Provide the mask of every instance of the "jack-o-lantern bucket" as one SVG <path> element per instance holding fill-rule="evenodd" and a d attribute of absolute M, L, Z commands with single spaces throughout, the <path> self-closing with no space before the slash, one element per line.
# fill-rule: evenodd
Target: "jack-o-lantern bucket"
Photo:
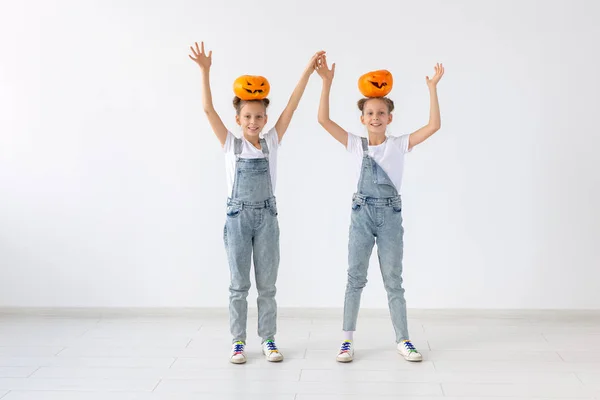
<path fill-rule="evenodd" d="M 358 81 L 358 87 L 363 96 L 368 97 L 384 97 L 391 92 L 393 85 L 393 78 L 391 73 L 386 70 L 378 70 L 376 71 L 368 72 L 360 77 Z"/>
<path fill-rule="evenodd" d="M 267 79 L 261 76 L 244 75 L 237 78 L 234 82 L 233 88 L 236 96 L 243 100 L 260 100 L 265 98 L 268 96 L 270 89 L 270 85 Z"/>

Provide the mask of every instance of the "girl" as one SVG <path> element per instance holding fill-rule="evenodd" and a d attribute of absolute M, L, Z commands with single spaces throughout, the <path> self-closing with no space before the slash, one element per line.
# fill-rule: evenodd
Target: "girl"
<path fill-rule="evenodd" d="M 251 257 L 253 258 L 258 297 L 258 333 L 262 340 L 262 351 L 268 361 L 277 362 L 283 359 L 275 343 L 277 307 L 275 297 L 279 258 L 279 230 L 275 195 L 277 150 L 302 96 L 317 59 L 325 52 L 317 52 L 310 61 L 275 126 L 266 133 L 262 134 L 267 121 L 266 109 L 270 102 L 267 98 L 243 101 L 236 96 L 233 102 L 236 113 L 236 123 L 241 127 L 242 137 L 237 139 L 225 126 L 213 106 L 209 78 L 212 56 L 212 51 L 206 54 L 203 42 L 200 48 L 197 43 L 191 49 L 193 55 L 188 56 L 200 67 L 202 74 L 202 100 L 205 114 L 225 153 L 227 178 L 229 195 L 224 233 L 224 241 L 229 263 L 231 279 L 230 290 L 230 329 L 233 339 L 230 361 L 237 364 L 246 363 L 245 349 L 247 316 L 247 297 L 250 286 Z"/>
<path fill-rule="evenodd" d="M 344 338 L 337 356 L 338 362 L 351 362 L 354 354 L 353 337 L 356 326 L 362 289 L 366 286 L 368 265 L 373 247 L 376 242 L 383 280 L 387 292 L 389 309 L 396 336 L 397 350 L 407 361 L 421 361 L 422 357 L 409 340 L 404 292 L 402 285 L 403 232 L 401 211 L 402 207 L 400 193 L 405 154 L 439 130 L 441 125 L 437 91 L 437 85 L 444 72 L 442 64 L 435 65 L 435 74 L 432 79 L 425 77 L 430 94 L 430 118 L 428 124 L 411 134 L 398 137 L 386 136 L 387 125 L 392 122 L 393 101 L 386 97 L 364 98 L 358 101 L 358 108 L 362 112 L 361 119 L 367 130 L 368 138 L 350 134 L 329 118 L 329 97 L 336 64 L 329 69 L 324 55 L 317 59 L 316 69 L 323 81 L 318 117 L 319 123 L 352 154 L 357 162 L 358 188 L 353 197 L 349 237 L 348 274 L 344 306 L 343 325 Z"/>

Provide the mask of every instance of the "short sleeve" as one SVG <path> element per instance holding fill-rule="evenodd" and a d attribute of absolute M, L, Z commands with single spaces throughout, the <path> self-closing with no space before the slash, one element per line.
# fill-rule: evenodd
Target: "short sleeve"
<path fill-rule="evenodd" d="M 358 153 L 362 154 L 363 150 L 362 149 L 362 137 L 349 133 L 348 132 L 348 137 L 347 146 L 346 148 L 348 152 L 353 153 Z"/>
<path fill-rule="evenodd" d="M 403 153 L 407 153 L 411 151 L 413 149 L 409 149 L 409 142 L 410 134 L 406 134 L 398 137 L 394 137 L 393 140 L 394 145 Z"/>
<path fill-rule="evenodd" d="M 225 143 L 223 147 L 223 151 L 224 153 L 228 153 L 233 152 L 234 141 L 235 137 L 229 130 L 227 133 L 227 134 Z"/>
<path fill-rule="evenodd" d="M 278 135 L 276 131 L 275 127 L 274 127 L 268 131 L 263 137 L 267 143 L 268 148 L 279 148 L 279 145 L 280 147 Z"/>

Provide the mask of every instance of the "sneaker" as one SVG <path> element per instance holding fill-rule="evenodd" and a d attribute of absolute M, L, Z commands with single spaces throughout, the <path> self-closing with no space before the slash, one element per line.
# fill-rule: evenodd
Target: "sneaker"
<path fill-rule="evenodd" d="M 262 351 L 263 353 L 266 357 L 267 361 L 274 362 L 279 362 L 283 360 L 283 356 L 279 351 L 274 341 L 272 340 L 266 340 L 262 345 Z"/>
<path fill-rule="evenodd" d="M 237 364 L 241 364 L 246 363 L 245 346 L 244 342 L 240 341 L 236 341 L 238 342 L 233 343 L 231 352 L 230 361 L 232 363 Z"/>
<path fill-rule="evenodd" d="M 397 344 L 397 349 L 400 354 L 408 361 L 414 362 L 418 362 L 422 361 L 422 356 L 416 349 L 410 341 L 411 340 L 405 340 Z"/>
<path fill-rule="evenodd" d="M 351 362 L 353 359 L 354 351 L 352 341 L 345 340 L 342 344 L 339 352 L 336 358 L 336 361 L 344 363 Z"/>

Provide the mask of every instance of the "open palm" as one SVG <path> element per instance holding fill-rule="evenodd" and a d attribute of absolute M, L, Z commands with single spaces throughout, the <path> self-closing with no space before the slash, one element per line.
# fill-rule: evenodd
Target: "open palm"
<path fill-rule="evenodd" d="M 202 69 L 206 69 L 210 68 L 212 61 L 212 50 L 206 55 L 204 47 L 204 42 L 201 42 L 201 48 L 199 48 L 197 41 L 195 44 L 195 49 L 192 45 L 190 48 L 194 56 L 189 55 L 190 59 L 197 63 Z"/>

